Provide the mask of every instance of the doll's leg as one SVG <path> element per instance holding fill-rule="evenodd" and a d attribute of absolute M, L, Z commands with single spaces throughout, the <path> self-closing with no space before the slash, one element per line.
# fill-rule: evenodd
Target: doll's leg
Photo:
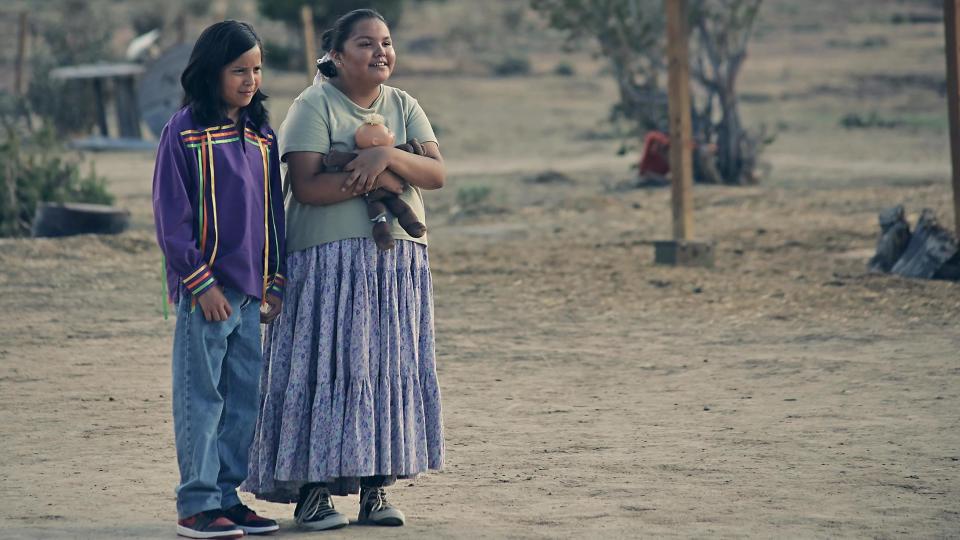
<path fill-rule="evenodd" d="M 398 220 L 399 225 L 409 234 L 415 238 L 421 238 L 426 232 L 426 226 L 421 222 L 408 204 L 397 196 L 382 199 L 382 202 Z"/>
<path fill-rule="evenodd" d="M 386 208 L 382 201 L 375 201 L 367 200 L 367 204 L 368 216 L 373 224 L 372 234 L 375 242 L 380 250 L 388 250 L 394 248 L 394 240 L 390 232 L 387 220 L 387 213 Z"/>

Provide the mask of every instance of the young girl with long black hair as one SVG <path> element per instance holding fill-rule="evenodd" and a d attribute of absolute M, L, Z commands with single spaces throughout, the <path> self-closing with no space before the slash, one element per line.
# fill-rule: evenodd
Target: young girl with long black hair
<path fill-rule="evenodd" d="M 177 488 L 178 534 L 192 538 L 233 538 L 278 530 L 277 522 L 259 516 L 239 501 L 237 488 L 247 475 L 248 450 L 253 436 L 258 407 L 257 388 L 262 366 L 260 323 L 271 323 L 281 310 L 285 268 L 284 219 L 276 138 L 269 125 L 261 84 L 262 43 L 248 24 L 226 20 L 206 28 L 197 41 L 181 80 L 185 95 L 183 108 L 174 114 L 162 132 L 153 181 L 153 199 L 157 236 L 165 261 L 170 300 L 178 304 L 173 350 L 173 413 L 177 455 L 181 479 Z"/>

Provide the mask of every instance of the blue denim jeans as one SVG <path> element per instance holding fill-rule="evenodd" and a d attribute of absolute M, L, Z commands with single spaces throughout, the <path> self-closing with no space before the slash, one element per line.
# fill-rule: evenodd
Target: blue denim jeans
<path fill-rule="evenodd" d="M 182 519 L 203 511 L 230 507 L 240 502 L 236 489 L 247 475 L 247 459 L 255 428 L 259 405 L 259 379 L 262 367 L 262 356 L 259 317 L 259 301 L 235 290 L 223 289 L 233 312 L 227 321 L 207 322 L 199 306 L 191 310 L 191 298 L 186 294 L 179 302 L 173 349 L 173 412 L 176 449 L 180 473 L 180 483 L 176 490 L 178 515 Z"/>

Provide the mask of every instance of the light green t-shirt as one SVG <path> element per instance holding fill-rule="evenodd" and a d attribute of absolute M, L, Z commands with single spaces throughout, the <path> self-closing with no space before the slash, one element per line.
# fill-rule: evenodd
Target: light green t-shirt
<path fill-rule="evenodd" d="M 279 142 L 281 161 L 291 152 L 306 151 L 327 154 L 331 149 L 347 152 L 355 151 L 354 133 L 361 124 L 364 114 L 377 113 L 384 117 L 386 125 L 395 135 L 397 145 L 416 137 L 421 143 L 438 141 L 428 119 L 416 100 L 404 91 L 381 84 L 381 93 L 369 109 L 358 106 L 331 84 L 322 82 L 306 88 L 294 101 L 279 131 Z M 364 201 L 358 197 L 332 205 L 318 206 L 301 204 L 290 195 L 287 200 L 286 213 L 286 243 L 288 252 L 294 252 L 325 243 L 349 238 L 372 237 L 372 224 L 369 219 Z M 411 206 L 422 223 L 426 224 L 423 201 L 420 189 L 409 185 L 400 197 Z M 427 237 L 411 238 L 392 218 L 390 223 L 392 236 L 399 240 L 409 240 L 423 244 L 427 243 Z"/>

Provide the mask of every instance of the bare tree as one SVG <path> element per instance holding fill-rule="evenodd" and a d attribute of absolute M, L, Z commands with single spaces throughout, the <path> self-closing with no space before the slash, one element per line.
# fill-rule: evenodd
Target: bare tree
<path fill-rule="evenodd" d="M 741 70 L 761 0 L 691 0 L 688 21 L 695 37 L 692 48 L 694 88 L 691 105 L 694 136 L 699 148 L 695 162 L 697 180 L 732 184 L 755 183 L 756 156 L 768 140 L 763 133 L 751 134 L 744 130 L 740 118 L 735 84 Z M 614 115 L 631 121 L 639 136 L 650 130 L 668 131 L 668 122 L 665 83 L 664 44 L 665 36 L 662 0 L 531 0 L 532 7 L 546 16 L 551 26 L 567 32 L 570 43 L 576 45 L 581 39 L 590 39 L 596 42 L 602 55 L 608 59 L 617 82 L 620 100 L 614 107 Z M 716 146 L 716 152 L 707 150 Z"/>
<path fill-rule="evenodd" d="M 763 143 L 764 133 L 750 135 L 743 127 L 740 119 L 736 83 L 747 54 L 747 47 L 762 0 L 700 0 L 692 4 L 690 19 L 696 38 L 696 51 L 692 73 L 699 85 L 703 103 L 700 109 L 695 108 L 698 126 L 697 139 L 706 143 L 716 142 L 716 168 L 724 182 L 734 184 L 755 183 L 756 156 Z M 713 103 L 718 102 L 720 112 L 719 119 L 715 121 Z"/>

